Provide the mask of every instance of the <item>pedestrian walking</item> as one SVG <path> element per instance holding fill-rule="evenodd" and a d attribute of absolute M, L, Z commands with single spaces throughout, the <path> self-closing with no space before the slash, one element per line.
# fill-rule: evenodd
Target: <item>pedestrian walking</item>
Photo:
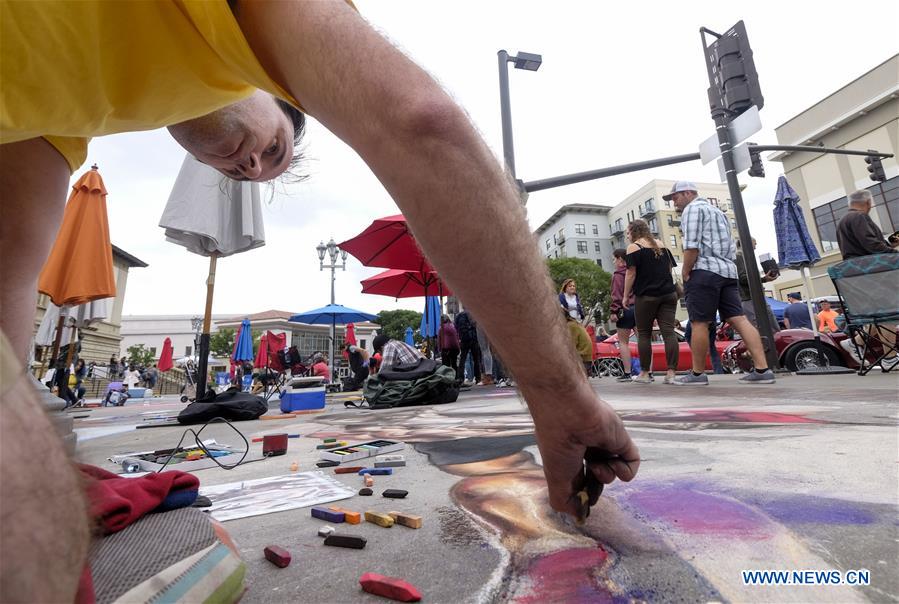
<path fill-rule="evenodd" d="M 618 378 L 618 382 L 629 382 L 632 378 L 632 364 L 629 345 L 632 331 L 636 326 L 633 294 L 628 298 L 623 298 L 627 267 L 627 252 L 625 248 L 618 248 L 613 251 L 613 259 L 615 266 L 615 270 L 613 274 L 610 313 L 611 320 L 616 324 L 617 337 L 620 357 L 623 370 L 623 374 Z"/>
<path fill-rule="evenodd" d="M 438 334 L 438 343 L 440 350 L 442 364 L 451 368 L 456 372 L 457 380 L 461 382 L 458 360 L 461 346 L 460 339 L 453 322 L 447 314 L 441 315 L 441 322 Z"/>
<path fill-rule="evenodd" d="M 583 321 L 585 316 L 584 311 L 577 293 L 575 280 L 570 278 L 564 280 L 560 288 L 559 299 L 561 305 L 565 308 L 567 313 L 573 318 L 578 321 Z"/>
<path fill-rule="evenodd" d="M 708 385 L 708 379 L 705 373 L 705 359 L 709 351 L 709 324 L 714 322 L 716 313 L 733 326 L 745 341 L 754 365 L 751 371 L 738 380 L 742 383 L 775 383 L 774 373 L 768 368 L 764 350 L 758 331 L 744 316 L 739 296 L 737 267 L 735 263 L 736 247 L 731 237 L 730 224 L 724 213 L 699 196 L 696 185 L 687 181 L 678 181 L 663 199 L 674 203 L 676 209 L 682 213 L 681 226 L 683 233 L 684 258 L 682 272 L 688 314 L 693 325 L 691 348 L 692 356 L 692 372 L 675 379 L 674 383 L 680 385 Z"/>
<path fill-rule="evenodd" d="M 799 292 L 792 292 L 787 295 L 789 305 L 784 310 L 784 324 L 787 329 L 807 329 L 812 330 L 812 318 L 806 303 Z"/>
<path fill-rule="evenodd" d="M 479 322 L 475 324 L 480 351 L 481 357 L 481 372 L 482 378 L 478 385 L 490 385 L 494 384 L 493 369 L 493 357 L 489 340 L 486 333 L 483 329 Z"/>
<path fill-rule="evenodd" d="M 477 383 L 481 381 L 481 356 L 480 347 L 477 334 L 477 327 L 476 322 L 467 310 L 463 309 L 460 313 L 457 314 L 454 321 L 456 329 L 460 342 L 460 354 L 459 363 L 461 375 L 457 375 L 457 379 L 462 379 L 463 383 L 465 377 L 464 373 L 468 362 L 471 362 L 471 373 L 470 377 L 473 378 L 473 383 Z"/>
<path fill-rule="evenodd" d="M 637 219 L 630 223 L 628 232 L 631 243 L 626 250 L 626 273 L 622 299 L 628 300 L 633 292 L 639 357 L 641 370 L 639 375 L 633 378 L 633 382 L 646 384 L 652 382 L 652 338 L 653 324 L 657 322 L 665 347 L 667 370 L 663 383 L 672 384 L 676 375 L 679 353 L 678 341 L 674 331 L 678 297 L 671 270 L 677 265 L 671 252 L 658 240 L 653 237 L 645 220 Z"/>

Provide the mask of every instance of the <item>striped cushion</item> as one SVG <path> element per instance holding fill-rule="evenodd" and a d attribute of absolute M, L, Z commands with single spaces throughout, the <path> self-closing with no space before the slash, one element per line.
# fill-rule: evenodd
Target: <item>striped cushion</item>
<path fill-rule="evenodd" d="M 184 508 L 169 512 L 149 515 L 122 531 L 97 540 L 91 547 L 90 563 L 97 604 L 117 602 L 194 602 L 227 603 L 237 602 L 243 593 L 246 569 L 231 539 L 220 525 L 195 508 Z"/>

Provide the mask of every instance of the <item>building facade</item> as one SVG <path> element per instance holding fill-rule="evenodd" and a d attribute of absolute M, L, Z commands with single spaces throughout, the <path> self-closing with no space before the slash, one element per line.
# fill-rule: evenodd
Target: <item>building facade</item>
<path fill-rule="evenodd" d="M 605 270 L 611 271 L 610 259 L 612 250 L 609 234 L 609 206 L 590 204 L 568 204 L 560 208 L 535 231 L 540 251 L 547 259 L 566 257 L 589 259 Z"/>
<path fill-rule="evenodd" d="M 130 346 L 143 345 L 158 360 L 165 338 L 171 338 L 175 358 L 195 355 L 195 322 L 203 320 L 201 316 L 185 314 L 181 315 L 133 315 L 122 317 L 122 340 L 119 354 L 125 355 Z M 294 312 L 275 310 L 269 310 L 258 313 L 243 315 L 213 315 L 210 332 L 215 333 L 222 329 L 238 329 L 245 318 L 250 320 L 252 331 L 269 331 L 288 334 L 288 346 L 296 346 L 304 358 L 316 351 L 328 351 L 329 325 L 309 325 L 288 321 Z M 379 326 L 368 322 L 355 323 L 355 332 L 358 344 L 373 353 L 371 342 Z M 336 334 L 338 345 L 343 342 L 345 335 L 345 326 L 337 325 Z"/>
<path fill-rule="evenodd" d="M 778 298 L 783 299 L 787 292 L 800 291 L 805 296 L 815 297 L 835 294 L 835 289 L 827 274 L 828 267 L 842 260 L 836 241 L 836 226 L 848 210 L 847 195 L 858 189 L 868 189 L 875 200 L 870 216 L 887 235 L 899 229 L 899 130 L 899 53 L 774 129 L 778 143 L 784 145 L 820 145 L 825 147 L 858 150 L 875 150 L 895 156 L 881 160 L 887 180 L 881 184 L 871 180 L 863 156 L 853 156 L 799 152 L 776 152 L 766 159 L 782 162 L 784 175 L 801 198 L 800 203 L 810 232 L 823 259 L 811 269 L 811 291 L 807 291 L 802 279 L 780 279 L 773 283 Z"/>
<path fill-rule="evenodd" d="M 682 260 L 683 254 L 680 216 L 676 211 L 672 202 L 663 200 L 662 196 L 669 193 L 675 181 L 654 179 L 614 206 L 609 213 L 610 238 L 613 250 L 617 248 L 626 248 L 629 243 L 626 237 L 626 230 L 629 223 L 636 219 L 642 219 L 647 222 L 652 233 L 670 249 L 679 264 Z M 724 212 L 729 220 L 734 238 L 736 239 L 736 224 L 729 192 L 726 183 L 708 183 L 696 182 L 699 195 Z M 611 251 L 608 257 L 608 262 L 612 262 Z"/>
<path fill-rule="evenodd" d="M 122 311 L 127 284 L 129 269 L 148 267 L 146 263 L 118 247 L 112 245 L 113 269 L 116 287 L 116 296 L 109 301 L 109 316 L 105 319 L 95 322 L 90 326 L 80 330 L 81 342 L 80 356 L 87 362 L 93 361 L 105 365 L 111 356 L 119 354 L 121 339 Z M 36 334 L 50 301 L 46 294 L 39 294 L 33 332 Z M 44 358 L 44 351 L 36 351 L 35 358 L 38 366 Z"/>

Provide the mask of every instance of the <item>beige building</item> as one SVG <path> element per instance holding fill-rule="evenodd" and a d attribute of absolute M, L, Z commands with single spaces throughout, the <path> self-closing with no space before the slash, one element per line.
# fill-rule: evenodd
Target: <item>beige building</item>
<path fill-rule="evenodd" d="M 95 361 L 104 366 L 112 355 L 119 355 L 121 337 L 122 311 L 129 269 L 148 267 L 146 263 L 112 244 L 114 274 L 116 286 L 116 297 L 111 301 L 108 317 L 81 330 L 81 356 L 86 362 Z M 33 333 L 36 334 L 49 302 L 49 297 L 44 294 L 39 294 Z M 35 355 L 38 367 L 44 355 L 39 349 Z"/>
<path fill-rule="evenodd" d="M 776 152 L 767 159 L 782 162 L 784 175 L 801 198 L 801 204 L 809 230 L 822 256 L 822 261 L 812 268 L 812 292 L 807 291 L 801 279 L 779 279 L 773 283 L 778 298 L 783 300 L 789 291 L 801 291 L 804 296 L 834 295 L 836 291 L 826 272 L 827 267 L 841 261 L 836 239 L 836 226 L 848 210 L 846 195 L 857 189 L 866 188 L 873 194 L 875 206 L 870 215 L 887 235 L 899 229 L 899 164 L 896 157 L 899 153 L 899 55 L 895 55 L 775 129 L 778 145 L 821 145 L 825 147 L 858 150 L 874 150 L 895 155 L 882 161 L 887 181 L 879 184 L 870 179 L 864 157 L 800 152 Z"/>
<path fill-rule="evenodd" d="M 680 216 L 676 212 L 672 202 L 663 200 L 662 196 L 669 193 L 675 181 L 655 179 L 645 185 L 613 207 L 609 212 L 610 235 L 613 248 L 627 248 L 626 229 L 628 224 L 635 219 L 644 219 L 649 225 L 650 229 L 673 253 L 678 263 L 683 259 L 682 236 L 680 228 Z M 734 238 L 737 238 L 736 225 L 729 192 L 726 184 L 696 182 L 699 195 L 724 212 L 730 221 Z M 612 266 L 611 253 L 607 261 Z"/>

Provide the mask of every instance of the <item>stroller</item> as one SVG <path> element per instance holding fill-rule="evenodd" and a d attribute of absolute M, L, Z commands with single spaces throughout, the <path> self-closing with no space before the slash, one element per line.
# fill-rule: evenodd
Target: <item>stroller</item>
<path fill-rule="evenodd" d="M 192 360 L 188 360 L 185 366 L 185 383 L 181 388 L 181 393 L 180 402 L 185 403 L 196 398 L 196 393 L 197 389 L 196 385 L 198 377 L 197 374 L 197 368 Z"/>

